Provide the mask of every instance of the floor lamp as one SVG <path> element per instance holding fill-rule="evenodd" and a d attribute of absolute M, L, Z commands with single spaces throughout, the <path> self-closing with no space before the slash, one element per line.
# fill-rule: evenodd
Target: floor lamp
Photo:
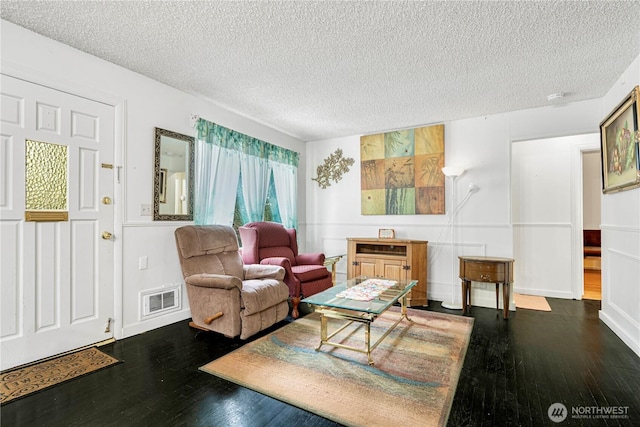
<path fill-rule="evenodd" d="M 451 217 L 450 221 L 451 223 L 451 246 L 452 268 L 452 294 L 450 302 L 444 302 L 440 305 L 446 309 L 459 310 L 463 309 L 461 303 L 455 303 L 455 292 L 456 288 L 454 284 L 456 275 L 455 273 L 456 267 L 454 247 L 455 235 L 455 216 L 457 211 L 456 207 L 455 192 L 455 182 L 457 177 L 464 173 L 464 169 L 452 166 L 442 167 L 442 171 L 445 176 L 451 178 L 451 182 L 452 192 L 450 209 Z"/>

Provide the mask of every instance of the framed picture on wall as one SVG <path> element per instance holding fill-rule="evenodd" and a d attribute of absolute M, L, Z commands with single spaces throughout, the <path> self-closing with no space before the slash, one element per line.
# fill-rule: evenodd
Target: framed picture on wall
<path fill-rule="evenodd" d="M 602 172 L 602 183 L 603 193 L 610 193 L 640 187 L 640 156 L 639 145 L 640 133 L 639 129 L 640 113 L 638 106 L 638 101 L 640 97 L 640 89 L 637 85 L 631 92 L 600 124 Z"/>

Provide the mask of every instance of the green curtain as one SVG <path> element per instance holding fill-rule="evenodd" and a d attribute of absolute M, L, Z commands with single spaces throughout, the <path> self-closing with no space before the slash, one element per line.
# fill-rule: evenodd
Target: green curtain
<path fill-rule="evenodd" d="M 208 121 L 203 119 L 199 119 L 196 128 L 196 138 L 219 146 L 246 154 L 269 160 L 287 164 L 298 167 L 299 161 L 299 153 L 263 141 Z"/>

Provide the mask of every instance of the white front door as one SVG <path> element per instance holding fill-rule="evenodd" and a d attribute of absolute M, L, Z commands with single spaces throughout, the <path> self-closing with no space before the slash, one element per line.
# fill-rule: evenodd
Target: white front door
<path fill-rule="evenodd" d="M 114 317 L 114 256 L 113 239 L 103 239 L 103 232 L 113 233 L 114 215 L 113 204 L 106 198 L 113 199 L 114 170 L 108 167 L 113 164 L 114 148 L 114 107 L 1 74 L 0 145 L 0 342 L 1 348 L 0 369 L 5 369 L 112 338 L 113 326 L 106 328 L 109 319 Z M 25 189 L 26 140 L 67 146 L 67 188 L 56 189 L 67 193 L 66 199 L 68 219 L 43 222 L 25 221 L 26 190 L 38 192 L 39 188 Z M 59 169 L 55 162 L 39 161 L 46 168 Z M 44 198 L 53 191 L 47 189 Z"/>

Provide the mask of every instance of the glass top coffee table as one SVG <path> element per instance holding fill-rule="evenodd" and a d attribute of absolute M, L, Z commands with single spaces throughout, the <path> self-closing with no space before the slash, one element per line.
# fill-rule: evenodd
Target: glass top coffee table
<path fill-rule="evenodd" d="M 320 334 L 320 344 L 315 348 L 317 352 L 324 344 L 356 351 L 367 354 L 369 366 L 374 364 L 371 353 L 378 345 L 403 319 L 410 320 L 407 315 L 407 294 L 419 282 L 415 280 L 405 281 L 374 277 L 361 276 L 354 278 L 307 298 L 302 301 L 313 306 L 316 312 L 320 313 L 321 317 Z M 371 346 L 371 324 L 379 316 L 399 301 L 401 308 L 400 318 Z M 330 340 L 353 322 L 363 323 L 365 327 L 365 339 L 366 349 L 350 346 Z M 327 318 L 340 319 L 348 322 L 329 335 L 327 329 Z"/>

